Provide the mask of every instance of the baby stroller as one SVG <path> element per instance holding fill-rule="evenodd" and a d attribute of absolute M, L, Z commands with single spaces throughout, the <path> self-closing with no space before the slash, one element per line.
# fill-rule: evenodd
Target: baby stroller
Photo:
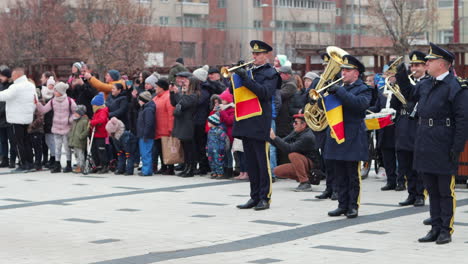
<path fill-rule="evenodd" d="M 88 138 L 87 150 L 84 167 L 83 170 L 83 174 L 87 175 L 90 171 L 93 171 L 96 167 L 95 163 L 92 158 L 92 150 L 91 152 L 93 140 L 95 131 L 95 127 L 93 127 L 92 131 L 91 138 Z"/>

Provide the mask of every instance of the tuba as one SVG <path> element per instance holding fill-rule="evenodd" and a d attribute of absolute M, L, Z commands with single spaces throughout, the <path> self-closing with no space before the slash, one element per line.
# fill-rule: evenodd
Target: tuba
<path fill-rule="evenodd" d="M 333 46 L 329 46 L 326 50 L 329 56 L 330 56 L 330 60 L 325 70 L 320 77 L 320 79 L 315 89 L 311 89 L 309 93 L 310 98 L 317 100 L 321 96 L 319 92 L 326 90 L 330 85 L 323 87 L 326 83 L 334 80 L 337 74 L 341 71 L 341 67 L 340 67 L 343 63 L 343 56 L 347 55 L 347 52 L 337 47 Z M 321 131 L 325 129 L 328 125 L 328 124 L 324 110 L 320 108 L 317 102 L 313 104 L 308 103 L 304 108 L 304 117 L 307 124 L 313 131 Z M 341 80 L 341 79 L 335 81 L 334 83 Z"/>
<path fill-rule="evenodd" d="M 391 84 L 389 80 L 392 76 L 385 78 L 385 85 L 384 90 L 387 91 L 387 90 L 391 92 L 391 93 L 388 98 L 391 98 L 391 94 L 395 95 L 396 99 L 397 98 L 405 107 L 407 103 L 405 98 L 401 92 L 400 89 L 399 85 L 397 83 L 393 84 Z M 387 72 L 396 73 L 397 71 L 397 67 L 402 61 L 403 57 L 402 56 L 395 59 L 395 60 L 389 67 L 387 71 Z M 388 108 L 389 103 L 390 99 L 388 99 L 387 108 Z"/>

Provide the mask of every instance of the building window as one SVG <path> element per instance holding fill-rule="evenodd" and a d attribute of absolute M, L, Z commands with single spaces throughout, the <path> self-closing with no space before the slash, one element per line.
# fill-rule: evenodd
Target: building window
<path fill-rule="evenodd" d="M 256 7 L 261 7 L 262 3 L 262 0 L 254 0 L 253 2 L 253 6 Z"/>
<path fill-rule="evenodd" d="M 170 24 L 169 23 L 169 17 L 165 16 L 161 16 L 160 19 L 160 24 L 161 26 L 166 25 Z"/>
<path fill-rule="evenodd" d="M 182 53 L 182 57 L 187 58 L 195 58 L 196 44 L 192 42 L 181 42 Z"/>
<path fill-rule="evenodd" d="M 170 0 L 159 0 L 162 2 L 166 2 L 166 3 Z"/>
<path fill-rule="evenodd" d="M 216 23 L 218 24 L 215 26 L 219 29 L 225 29 L 226 25 L 224 21 L 220 21 Z"/>
<path fill-rule="evenodd" d="M 453 42 L 453 30 L 449 29 L 451 30 L 445 30 L 439 31 L 439 40 L 441 44 L 444 44 Z"/>
<path fill-rule="evenodd" d="M 152 0 L 139 0 L 136 2 L 141 3 L 151 3 Z"/>
<path fill-rule="evenodd" d="M 254 27 L 256 29 L 261 29 L 262 27 L 262 21 L 258 20 L 254 20 L 253 28 Z"/>
<path fill-rule="evenodd" d="M 217 0 L 217 7 L 220 8 L 226 8 L 226 0 Z"/>

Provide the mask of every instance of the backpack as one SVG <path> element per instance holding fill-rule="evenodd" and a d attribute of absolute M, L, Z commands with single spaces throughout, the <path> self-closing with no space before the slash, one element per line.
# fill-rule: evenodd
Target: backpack
<path fill-rule="evenodd" d="M 69 104 L 69 117 L 73 114 L 71 107 L 72 101 L 72 99 L 71 98 L 67 96 L 67 97 Z M 51 99 L 51 106 L 52 112 L 54 108 L 53 107 L 53 101 L 55 100 Z M 70 124 L 70 122 L 68 118 L 68 124 Z"/>

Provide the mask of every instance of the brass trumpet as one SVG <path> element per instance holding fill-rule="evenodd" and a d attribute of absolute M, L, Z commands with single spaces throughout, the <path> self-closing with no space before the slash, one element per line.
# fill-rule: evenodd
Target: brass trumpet
<path fill-rule="evenodd" d="M 410 82 L 412 85 L 416 85 L 415 81 L 411 78 L 416 72 L 412 72 L 412 73 L 408 75 L 408 78 Z"/>
<path fill-rule="evenodd" d="M 229 68 L 227 67 L 222 67 L 220 71 L 223 77 L 226 78 L 230 77 L 232 74 L 232 72 L 240 68 L 242 68 L 250 65 L 254 63 L 255 61 L 256 60 L 252 60 L 248 62 L 240 65 Z"/>

